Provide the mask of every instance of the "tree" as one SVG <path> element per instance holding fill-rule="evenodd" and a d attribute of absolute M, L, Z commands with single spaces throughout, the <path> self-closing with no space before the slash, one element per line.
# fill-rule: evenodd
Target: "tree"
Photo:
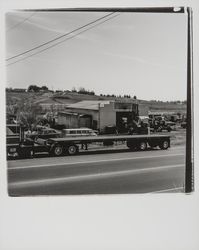
<path fill-rule="evenodd" d="M 85 88 L 84 87 L 80 87 L 78 93 L 82 94 L 86 94 L 87 92 Z"/>
<path fill-rule="evenodd" d="M 29 92 L 39 92 L 40 89 L 41 88 L 36 85 L 30 85 L 27 90 Z"/>
<path fill-rule="evenodd" d="M 48 91 L 48 87 L 47 86 L 43 86 L 39 89 L 46 91 Z"/>
<path fill-rule="evenodd" d="M 72 92 L 77 92 L 76 88 L 74 86 L 71 91 Z"/>
<path fill-rule="evenodd" d="M 40 114 L 42 110 L 42 107 L 40 105 L 32 103 L 33 102 L 29 101 L 23 102 L 23 101 L 19 104 L 18 105 L 17 118 L 19 122 L 26 126 L 30 128 L 35 126 L 37 124 L 38 120 L 38 114 Z"/>
<path fill-rule="evenodd" d="M 95 92 L 93 90 L 89 91 L 91 90 L 87 90 L 83 87 L 80 87 L 78 91 L 78 93 L 82 94 L 91 95 L 95 95 Z"/>

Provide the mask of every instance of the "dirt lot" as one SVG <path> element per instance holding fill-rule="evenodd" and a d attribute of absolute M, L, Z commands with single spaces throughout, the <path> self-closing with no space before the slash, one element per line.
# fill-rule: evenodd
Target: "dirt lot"
<path fill-rule="evenodd" d="M 186 129 L 183 129 L 179 127 L 175 130 L 177 131 L 172 131 L 169 133 L 171 137 L 171 146 L 185 146 L 186 144 Z"/>

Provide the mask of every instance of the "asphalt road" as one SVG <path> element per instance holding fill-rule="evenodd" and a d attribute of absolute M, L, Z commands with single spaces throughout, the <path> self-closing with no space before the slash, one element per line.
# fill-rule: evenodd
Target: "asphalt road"
<path fill-rule="evenodd" d="M 177 192 L 183 192 L 183 188 L 185 175 L 185 148 L 181 147 L 174 147 L 167 150 L 152 150 L 141 152 L 131 152 L 127 150 L 122 150 L 98 152 L 87 152 L 76 156 L 54 157 L 46 157 L 30 159 L 8 161 L 8 189 L 9 195 L 14 196 L 43 195 L 59 195 L 94 194 L 107 194 L 142 193 Z"/>

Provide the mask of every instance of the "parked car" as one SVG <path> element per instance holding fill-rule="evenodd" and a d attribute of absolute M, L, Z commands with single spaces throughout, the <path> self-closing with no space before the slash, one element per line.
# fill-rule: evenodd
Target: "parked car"
<path fill-rule="evenodd" d="M 158 117 L 157 119 L 151 120 L 150 121 L 150 126 L 154 131 L 155 132 L 160 132 L 165 130 L 169 132 L 175 130 L 176 130 L 176 123 L 174 122 L 169 121 L 162 118 L 163 117 Z"/>
<path fill-rule="evenodd" d="M 38 129 L 30 133 L 26 133 L 26 138 L 31 138 L 29 139 L 35 140 L 39 138 L 43 139 L 56 138 L 57 138 L 61 136 L 61 132 L 59 132 L 53 129 L 45 127 L 39 127 Z"/>
<path fill-rule="evenodd" d="M 162 130 L 167 130 L 168 132 L 176 130 L 176 123 L 174 122 L 169 121 L 165 121 L 164 125 L 162 126 Z"/>
<path fill-rule="evenodd" d="M 62 132 L 62 137 L 68 137 L 83 136 L 97 136 L 97 132 L 89 128 L 76 128 L 74 129 L 63 129 Z"/>

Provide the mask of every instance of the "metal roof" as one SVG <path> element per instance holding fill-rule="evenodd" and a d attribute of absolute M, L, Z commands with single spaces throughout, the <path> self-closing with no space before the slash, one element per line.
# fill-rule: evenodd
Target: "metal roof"
<path fill-rule="evenodd" d="M 82 101 L 72 104 L 68 105 L 67 108 L 82 109 L 95 110 L 99 110 L 99 107 L 103 107 L 106 104 L 110 104 L 110 102 L 115 102 L 112 100 L 113 101 L 107 100 L 95 100 L 97 101 L 89 100 L 84 100 L 86 101 Z"/>

